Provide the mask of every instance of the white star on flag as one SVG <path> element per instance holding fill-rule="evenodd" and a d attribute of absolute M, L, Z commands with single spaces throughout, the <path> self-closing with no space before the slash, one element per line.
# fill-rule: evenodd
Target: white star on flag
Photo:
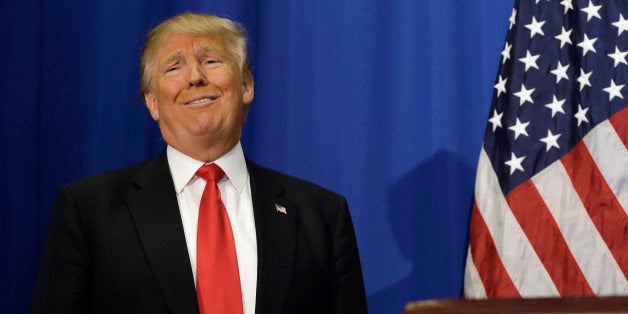
<path fill-rule="evenodd" d="M 505 162 L 506 165 L 510 166 L 510 175 L 511 175 L 517 170 L 519 170 L 523 172 L 524 170 L 521 163 L 525 158 L 525 156 L 519 157 L 518 157 L 513 153 L 511 153 L 511 158 L 510 160 Z"/>
<path fill-rule="evenodd" d="M 590 73 L 584 73 L 586 72 L 582 69 L 580 69 L 581 72 L 579 78 L 578 76 L 577 80 L 580 84 L 580 91 L 582 91 L 585 86 L 587 86 L 591 87 L 591 83 L 590 83 L 589 79 L 593 72 L 593 71 L 588 72 Z"/>
<path fill-rule="evenodd" d="M 512 47 L 512 45 L 509 45 L 508 42 L 506 42 L 504 48 L 501 53 L 502 57 L 502 64 L 506 62 L 509 58 L 510 60 L 510 50 Z"/>
<path fill-rule="evenodd" d="M 587 52 L 590 51 L 596 52 L 594 45 L 594 44 L 597 40 L 597 38 L 595 38 L 589 39 L 587 35 L 585 33 L 583 41 L 578 44 L 579 47 L 583 48 L 583 56 L 586 56 Z"/>
<path fill-rule="evenodd" d="M 573 116 L 578 120 L 578 124 L 576 125 L 580 126 L 582 122 L 589 122 L 586 116 L 586 114 L 589 108 L 582 108 L 580 104 L 578 106 L 578 112 Z"/>
<path fill-rule="evenodd" d="M 559 99 L 558 101 L 555 95 L 553 97 L 553 101 L 545 106 L 551 109 L 552 111 L 552 117 L 554 117 L 557 112 L 565 113 L 562 107 L 565 101 L 564 99 L 559 101 Z"/>
<path fill-rule="evenodd" d="M 515 25 L 516 13 L 517 15 L 517 10 L 513 8 L 511 15 L 509 19 L 509 30 Z"/>
<path fill-rule="evenodd" d="M 569 66 L 569 64 L 567 64 L 564 66 L 563 67 L 560 61 L 558 61 L 558 63 L 557 68 L 549 72 L 555 75 L 556 75 L 556 83 L 559 83 L 562 78 L 569 80 L 569 78 L 566 72 Z"/>
<path fill-rule="evenodd" d="M 533 103 L 531 96 L 535 89 L 535 88 L 530 89 L 526 89 L 525 85 L 522 83 L 520 91 L 513 94 L 514 95 L 520 98 L 520 106 L 522 106 L 527 100 L 531 103 Z"/>
<path fill-rule="evenodd" d="M 559 3 L 564 6 L 564 14 L 566 14 L 571 8 L 572 10 L 574 9 L 573 7 L 572 0 L 563 0 Z"/>
<path fill-rule="evenodd" d="M 528 49 L 526 52 L 526 57 L 518 59 L 525 64 L 525 71 L 526 71 L 531 67 L 535 67 L 533 68 L 539 69 L 537 64 L 536 61 L 539 57 L 541 55 L 531 55 L 529 51 Z"/>
<path fill-rule="evenodd" d="M 508 128 L 513 131 L 514 131 L 514 138 L 516 139 L 521 135 L 529 136 L 526 130 L 526 128 L 529 124 L 531 122 L 521 123 L 522 122 L 518 119 L 520 118 L 516 118 L 516 124 Z"/>
<path fill-rule="evenodd" d="M 628 31 L 628 20 L 625 20 L 622 14 L 620 12 L 619 16 L 619 20 L 616 22 L 612 23 L 612 25 L 618 28 L 618 36 L 622 34 L 624 30 L 625 31 Z"/>
<path fill-rule="evenodd" d="M 494 110 L 493 117 L 491 117 L 488 121 L 492 124 L 492 128 L 493 132 L 499 127 L 502 127 L 501 119 L 503 115 L 503 111 L 502 113 L 498 113 L 497 110 Z"/>
<path fill-rule="evenodd" d="M 569 29 L 567 32 L 563 26 L 562 29 L 561 34 L 560 34 L 554 37 L 559 40 L 560 40 L 561 44 L 560 43 L 560 48 L 564 48 L 563 47 L 565 44 L 566 43 L 572 44 L 570 37 L 572 30 L 573 29 Z"/>
<path fill-rule="evenodd" d="M 622 63 L 628 65 L 628 64 L 626 61 L 626 56 L 628 53 L 628 51 L 623 51 L 625 52 L 620 51 L 616 45 L 615 50 L 615 52 L 611 54 L 608 54 L 608 56 L 614 60 L 614 67 L 617 67 L 619 63 Z"/>
<path fill-rule="evenodd" d="M 505 85 L 507 81 L 507 78 L 502 78 L 502 76 L 500 74 L 498 77 L 499 82 L 494 85 L 494 87 L 497 91 L 497 97 L 499 97 L 503 91 L 504 94 L 505 92 L 506 94 L 506 89 Z"/>
<path fill-rule="evenodd" d="M 543 33 L 542 27 L 545 23 L 545 21 L 537 21 L 535 17 L 532 17 L 532 22 L 524 26 L 529 29 L 531 33 L 530 38 L 532 38 L 537 34 L 544 36 L 544 31 Z"/>
<path fill-rule="evenodd" d="M 581 9 L 581 11 L 583 11 L 587 13 L 587 22 L 591 20 L 592 17 L 596 17 L 601 20 L 601 16 L 600 16 L 598 11 L 601 9 L 602 5 L 600 5 L 594 6 L 591 0 L 589 0 L 589 6 L 585 8 Z"/>
<path fill-rule="evenodd" d="M 613 79 L 611 79 L 611 84 L 609 87 L 602 89 L 606 92 L 609 93 L 609 101 L 611 101 L 614 97 L 618 97 L 623 99 L 623 97 L 620 91 L 625 86 L 624 84 L 620 85 L 616 85 Z"/>
<path fill-rule="evenodd" d="M 558 144 L 557 140 L 561 135 L 562 134 L 558 134 L 554 135 L 549 129 L 547 132 L 547 137 L 543 138 L 540 139 L 540 141 L 545 143 L 546 145 L 546 151 L 549 151 L 551 147 L 553 147 L 560 148 Z"/>

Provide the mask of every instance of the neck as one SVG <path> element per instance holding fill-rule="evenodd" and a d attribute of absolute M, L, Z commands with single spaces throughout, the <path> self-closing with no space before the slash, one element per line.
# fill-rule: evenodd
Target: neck
<path fill-rule="evenodd" d="M 204 145 L 194 144 L 196 145 L 184 145 L 169 143 L 168 144 L 182 153 L 197 160 L 207 163 L 211 163 L 224 155 L 230 151 L 238 142 L 238 140 L 229 142 L 207 143 Z"/>

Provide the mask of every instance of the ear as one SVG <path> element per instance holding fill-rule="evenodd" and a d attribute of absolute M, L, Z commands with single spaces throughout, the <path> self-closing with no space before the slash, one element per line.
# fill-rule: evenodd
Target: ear
<path fill-rule="evenodd" d="M 252 74 L 249 72 L 244 75 L 243 82 L 243 102 L 245 105 L 249 105 L 252 101 L 254 97 L 254 80 Z"/>
<path fill-rule="evenodd" d="M 144 94 L 145 103 L 154 121 L 159 121 L 159 112 L 157 103 L 155 95 L 151 92 L 149 91 L 145 91 Z"/>

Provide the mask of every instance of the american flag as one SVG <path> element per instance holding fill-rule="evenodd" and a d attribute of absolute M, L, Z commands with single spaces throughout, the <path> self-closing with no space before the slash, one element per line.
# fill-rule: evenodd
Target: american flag
<path fill-rule="evenodd" d="M 628 111 L 626 107 L 628 94 L 628 0 L 523 0 L 516 1 L 510 18 L 507 36 L 497 77 L 482 150 L 479 157 L 470 230 L 470 241 L 466 266 L 464 290 L 466 298 L 523 297 L 548 297 L 598 295 L 628 295 Z"/>
<path fill-rule="evenodd" d="M 276 210 L 276 211 L 285 215 L 287 215 L 287 211 L 285 207 L 277 204 L 275 204 Z"/>

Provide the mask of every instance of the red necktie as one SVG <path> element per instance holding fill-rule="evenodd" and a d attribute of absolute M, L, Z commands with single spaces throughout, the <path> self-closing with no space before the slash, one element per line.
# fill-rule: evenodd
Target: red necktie
<path fill-rule="evenodd" d="M 211 164 L 200 167 L 196 174 L 207 182 L 203 192 L 199 209 L 197 236 L 197 263 L 196 267 L 197 283 L 197 297 L 201 314 L 209 314 L 218 313 L 222 314 L 243 313 L 242 298 L 237 259 L 233 235 L 227 211 L 222 201 L 217 183 L 224 175 L 223 171 L 217 164 Z"/>

